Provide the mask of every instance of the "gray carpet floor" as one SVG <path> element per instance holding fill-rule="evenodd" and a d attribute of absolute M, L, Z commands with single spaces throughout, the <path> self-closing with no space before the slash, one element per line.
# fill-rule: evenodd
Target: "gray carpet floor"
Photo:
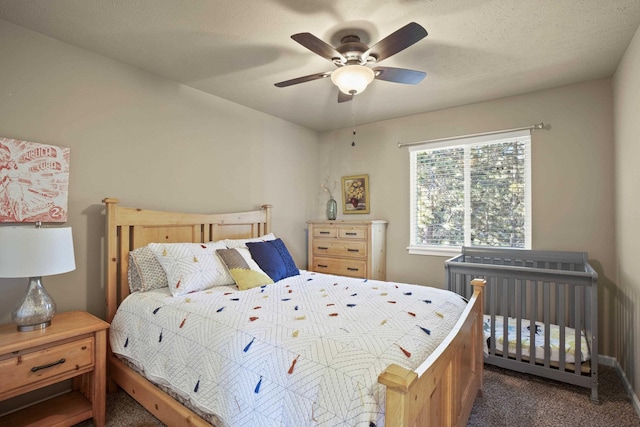
<path fill-rule="evenodd" d="M 586 427 L 640 427 L 640 419 L 636 413 L 620 378 L 614 369 L 600 365 L 599 404 L 590 403 L 590 390 L 485 365 L 485 371 L 483 392 L 477 397 L 467 427 L 557 427 Z M 155 427 L 164 425 L 147 412 L 123 391 L 119 391 L 108 395 L 107 402 L 107 427 Z M 93 421 L 87 421 L 76 425 L 76 427 L 93 427 Z"/>
<path fill-rule="evenodd" d="M 614 427 L 640 427 L 640 419 L 635 411 L 621 379 L 615 369 L 599 365 L 599 404 L 595 404 L 590 401 L 590 389 L 583 388 L 485 365 L 483 392 L 477 397 L 467 427 L 504 427 L 508 426 L 529 427 Z"/>

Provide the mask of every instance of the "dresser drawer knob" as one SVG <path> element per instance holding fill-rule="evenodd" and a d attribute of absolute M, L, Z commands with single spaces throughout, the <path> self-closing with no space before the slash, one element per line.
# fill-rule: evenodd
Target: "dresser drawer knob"
<path fill-rule="evenodd" d="M 359 271 L 359 269 L 357 268 L 348 267 L 347 270 L 350 271 Z"/>
<path fill-rule="evenodd" d="M 346 232 L 345 234 L 349 236 L 355 236 L 358 234 L 354 232 Z"/>
<path fill-rule="evenodd" d="M 348 252 L 359 252 L 359 249 L 347 249 Z"/>
<path fill-rule="evenodd" d="M 318 250 L 328 250 L 328 247 L 319 247 L 321 246 L 317 247 Z"/>
<path fill-rule="evenodd" d="M 31 372 L 35 372 L 34 373 L 40 370 L 46 369 L 57 365 L 65 363 L 66 360 L 63 358 L 59 360 L 55 362 L 54 362 L 44 365 L 38 366 L 31 368 Z"/>
<path fill-rule="evenodd" d="M 320 231 L 319 234 L 326 235 L 330 234 L 330 232 L 326 231 Z"/>
<path fill-rule="evenodd" d="M 318 264 L 317 267 L 322 268 L 326 268 L 329 266 L 327 265 Z"/>

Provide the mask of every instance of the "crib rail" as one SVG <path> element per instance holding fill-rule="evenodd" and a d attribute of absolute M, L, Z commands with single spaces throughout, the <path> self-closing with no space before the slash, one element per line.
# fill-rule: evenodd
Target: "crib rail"
<path fill-rule="evenodd" d="M 491 337 L 503 336 L 502 343 L 493 338 L 488 339 L 485 362 L 507 368 L 590 388 L 592 400 L 597 401 L 597 274 L 589 263 L 587 254 L 580 252 L 536 251 L 465 247 L 460 255 L 445 262 L 447 288 L 467 298 L 473 293 L 469 284 L 474 277 L 486 279 L 485 296 L 485 315 L 489 317 L 484 333 Z M 552 331 L 556 328 L 559 335 L 557 349 L 552 348 Z M 573 357 L 573 362 L 565 349 L 567 342 L 571 339 L 576 343 L 569 351 Z M 589 361 L 585 360 L 580 350 L 584 342 L 588 349 Z M 525 344 L 543 341 L 543 353 L 536 352 L 536 345 Z M 508 338 L 515 328 L 515 344 L 510 346 Z M 501 331 L 495 329 L 502 319 Z M 570 337 L 567 328 L 573 329 Z"/>

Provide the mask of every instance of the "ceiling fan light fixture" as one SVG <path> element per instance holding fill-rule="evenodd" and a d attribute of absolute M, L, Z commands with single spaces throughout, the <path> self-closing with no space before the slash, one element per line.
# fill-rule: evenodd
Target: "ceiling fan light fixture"
<path fill-rule="evenodd" d="M 364 91 L 370 82 L 371 83 L 375 77 L 375 73 L 372 69 L 362 65 L 356 65 L 354 64 L 341 67 L 332 72 L 331 77 L 332 82 L 344 93 L 350 95 L 355 95 Z"/>

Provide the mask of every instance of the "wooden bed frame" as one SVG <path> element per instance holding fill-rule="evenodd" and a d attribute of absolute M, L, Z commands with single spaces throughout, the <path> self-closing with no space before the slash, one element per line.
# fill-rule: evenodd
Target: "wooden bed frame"
<path fill-rule="evenodd" d="M 482 313 L 484 280 L 473 280 L 474 293 L 462 315 L 449 335 L 423 363 L 414 371 L 392 364 L 379 375 L 379 382 L 386 386 L 386 404 L 385 427 L 438 426 L 466 426 L 476 395 L 482 386 L 483 366 L 483 334 Z M 154 211 L 119 206 L 116 198 L 105 198 L 106 212 L 106 287 L 107 321 L 111 322 L 121 301 L 129 294 L 127 275 L 129 251 L 152 242 L 193 242 L 202 243 L 215 240 L 257 237 L 271 232 L 271 205 L 263 205 L 260 210 L 239 213 L 219 214 L 198 214 Z M 140 375 L 108 351 L 108 373 L 111 380 L 110 391 L 115 391 L 116 383 L 151 413 L 169 426 L 209 426 L 206 421 Z"/>

